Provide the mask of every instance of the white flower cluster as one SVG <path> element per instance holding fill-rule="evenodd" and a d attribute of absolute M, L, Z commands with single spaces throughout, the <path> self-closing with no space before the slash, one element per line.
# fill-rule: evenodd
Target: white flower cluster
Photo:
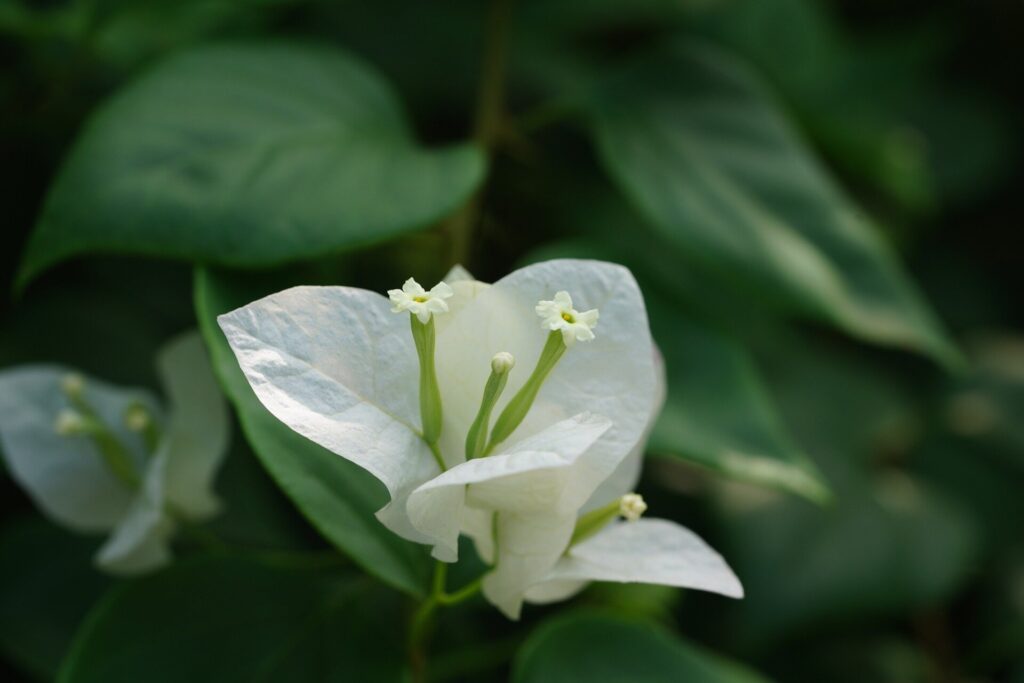
<path fill-rule="evenodd" d="M 404 316 L 390 315 L 387 300 L 374 292 L 346 287 L 298 287 L 280 292 L 218 318 L 255 393 L 271 413 L 300 434 L 371 472 L 388 488 L 392 501 L 377 516 L 389 529 L 410 540 L 431 545 L 438 561 L 457 561 L 459 535 L 469 535 L 491 568 L 483 581 L 483 594 L 509 617 L 518 619 L 523 601 L 545 602 L 567 598 L 591 580 L 658 583 L 740 596 L 743 588 L 722 558 L 693 533 L 671 521 L 640 518 L 647 505 L 633 493 L 648 432 L 663 400 L 663 376 L 651 338 L 642 296 L 630 272 L 620 266 L 592 261 L 560 260 L 528 266 L 491 285 L 455 276 L 427 291 L 410 278 L 402 289 L 389 292 L 394 311 L 409 311 L 422 326 L 415 344 Z M 576 311 L 570 291 L 591 308 Z M 425 431 L 426 414 L 441 424 Z M 489 433 L 491 408 L 498 417 Z M 595 336 L 599 308 L 603 327 Z"/>
<path fill-rule="evenodd" d="M 115 574 L 136 574 L 156 569 L 171 560 L 169 544 L 178 521 L 204 521 L 217 513 L 220 505 L 212 490 L 213 479 L 227 450 L 228 424 L 227 409 L 198 334 L 186 334 L 170 342 L 158 357 L 158 368 L 169 403 L 166 411 L 145 391 L 115 387 L 62 367 L 47 365 L 22 366 L 0 372 L 0 443 L 9 472 L 48 517 L 74 531 L 111 533 L 95 558 L 98 566 Z"/>

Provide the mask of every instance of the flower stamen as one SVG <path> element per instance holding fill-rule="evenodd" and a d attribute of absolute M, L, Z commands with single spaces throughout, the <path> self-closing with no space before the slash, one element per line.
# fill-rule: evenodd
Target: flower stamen
<path fill-rule="evenodd" d="M 429 447 L 438 465 L 443 472 L 447 469 L 438 447 L 443 421 L 442 402 L 435 369 L 435 336 L 434 315 L 448 312 L 449 308 L 445 300 L 453 296 L 453 289 L 442 281 L 427 291 L 413 279 L 408 278 L 401 289 L 388 290 L 389 297 L 394 305 L 391 310 L 395 313 L 410 311 L 411 330 L 419 359 L 420 373 L 419 395 L 422 426 L 422 437 Z"/>
<path fill-rule="evenodd" d="M 490 417 L 494 407 L 501 395 L 507 382 L 508 376 L 515 363 L 514 357 L 509 352 L 499 352 L 492 358 L 491 365 L 492 371 L 485 385 L 482 401 L 476 417 L 467 434 L 465 453 L 467 460 L 479 457 L 485 453 L 487 442 Z"/>
<path fill-rule="evenodd" d="M 579 517 L 570 542 L 569 548 L 593 536 L 616 518 L 621 516 L 628 522 L 636 522 L 646 510 L 647 506 L 642 497 L 636 493 L 628 493 L 602 507 L 591 511 Z"/>

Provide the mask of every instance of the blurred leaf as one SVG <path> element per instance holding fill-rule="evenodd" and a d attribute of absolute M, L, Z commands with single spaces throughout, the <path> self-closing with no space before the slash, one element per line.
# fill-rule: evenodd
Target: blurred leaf
<path fill-rule="evenodd" d="M 750 291 L 761 304 L 818 317 L 867 340 L 922 351 L 945 363 L 954 363 L 959 357 L 873 225 L 841 194 L 795 135 L 768 96 L 741 66 L 709 48 L 678 42 L 607 81 L 589 102 L 589 114 L 603 163 L 671 246 L 714 269 L 723 282 Z"/>
<path fill-rule="evenodd" d="M 1019 418 L 1024 412 L 1024 337 L 1010 335 L 988 336 L 975 344 L 971 354 L 974 366 L 972 375 L 961 379 L 953 389 L 944 406 L 943 416 L 948 430 L 961 437 L 988 445 L 1006 461 L 1024 470 L 1024 422 Z"/>
<path fill-rule="evenodd" d="M 736 607 L 735 633 L 748 645 L 763 646 L 822 625 L 832 625 L 856 619 L 892 615 L 927 606 L 948 597 L 961 584 L 977 555 L 976 529 L 960 507 L 905 475 L 886 475 L 870 488 L 836 488 L 838 503 L 830 510 L 801 509 L 798 503 L 781 500 L 743 507 L 728 514 L 728 544 L 722 550 L 745 585 L 746 599 Z"/>
<path fill-rule="evenodd" d="M 698 463 L 727 476 L 765 486 L 782 489 L 817 502 L 827 501 L 831 494 L 812 461 L 792 442 L 778 417 L 749 352 L 732 337 L 704 321 L 704 316 L 664 295 L 648 278 L 662 274 L 647 266 L 659 256 L 630 251 L 620 244 L 576 239 L 548 245 L 528 255 L 531 261 L 565 257 L 590 258 L 619 262 L 632 268 L 642 285 L 653 335 L 665 360 L 668 390 L 665 406 L 651 436 L 649 451 L 657 455 L 681 458 Z M 688 279 L 685 267 L 677 269 L 680 280 Z"/>
<path fill-rule="evenodd" d="M 258 681 L 400 681 L 403 656 L 391 631 L 387 602 L 364 581 L 353 581 L 315 569 L 260 564 L 237 558 L 220 558 L 181 563 L 161 573 L 125 584 L 110 593 L 94 612 L 78 635 L 58 679 L 64 683 L 124 681 L 171 682 L 214 680 L 224 683 Z"/>
<path fill-rule="evenodd" d="M 27 248 L 20 276 L 22 286 L 42 270 L 66 258 L 92 252 L 124 252 L 234 266 L 266 266 L 349 249 L 425 228 L 458 207 L 482 180 L 485 162 L 477 149 L 466 144 L 432 151 L 418 147 L 394 93 L 373 71 L 348 54 L 330 49 L 277 43 L 217 46 L 190 50 L 168 59 L 122 91 L 96 113 L 73 148 L 49 194 Z"/>
<path fill-rule="evenodd" d="M 195 292 L 197 315 L 220 381 L 237 412 L 244 433 L 268 472 L 319 532 L 367 571 L 394 587 L 415 595 L 422 594 L 428 577 L 430 564 L 424 547 L 406 541 L 389 531 L 375 518 L 374 513 L 387 503 L 387 494 L 382 484 L 366 471 L 304 438 L 273 417 L 259 402 L 245 378 L 216 321 L 217 316 L 269 293 L 258 278 L 199 269 L 196 273 Z"/>
<path fill-rule="evenodd" d="M 209 522 L 210 530 L 229 545 L 255 549 L 298 549 L 310 547 L 310 540 L 320 540 L 303 518 L 275 484 L 243 438 L 235 438 L 228 456 L 217 477 L 216 488 L 218 494 L 225 504 L 221 514 Z"/>
<path fill-rule="evenodd" d="M 919 643 L 898 635 L 881 633 L 878 625 L 873 624 L 866 628 L 868 634 L 844 633 L 841 638 L 829 633 L 817 639 L 813 635 L 800 639 L 800 657 L 794 657 L 791 648 L 783 647 L 772 652 L 765 667 L 779 679 L 791 683 L 865 683 L 935 683 L 937 676 L 934 662 L 929 659 L 930 653 Z"/>
<path fill-rule="evenodd" d="M 557 618 L 538 628 L 521 648 L 514 665 L 512 679 L 515 683 L 571 683 L 576 681 L 590 683 L 631 681 L 637 683 L 692 681 L 704 683 L 763 683 L 766 679 L 738 665 L 701 650 L 650 624 L 598 614 L 576 614 Z"/>
<path fill-rule="evenodd" d="M 826 502 L 831 495 L 815 465 L 789 438 L 762 383 L 755 365 L 747 350 L 719 331 L 649 299 L 652 327 L 664 353 L 668 372 L 669 392 L 666 404 L 651 436 L 650 449 L 657 454 L 668 454 L 697 462 L 731 477 L 796 493 L 816 502 Z"/>
<path fill-rule="evenodd" d="M 901 391 L 857 357 L 825 353 L 795 337 L 779 345 L 768 365 L 770 382 L 784 415 L 800 442 L 806 444 L 834 488 L 836 504 L 822 510 L 791 499 L 769 499 L 734 488 L 722 496 L 723 552 L 745 584 L 746 599 L 727 608 L 732 614 L 730 633 L 751 647 L 769 648 L 785 638 L 860 619 L 884 617 L 931 606 L 949 597 L 963 582 L 980 557 L 979 530 L 967 508 L 915 477 L 884 462 L 904 457 L 916 431 Z"/>
<path fill-rule="evenodd" d="M 132 66 L 143 60 L 208 36 L 226 27 L 252 29 L 268 22 L 273 10 L 293 4 L 293 0 L 97 0 L 90 9 L 93 13 L 90 18 L 91 30 L 87 38 L 93 51 L 103 61 L 123 68 Z"/>
<path fill-rule="evenodd" d="M 92 557 L 97 547 L 96 539 L 73 535 L 37 518 L 19 518 L 8 522 L 0 533 L 0 650 L 26 672 L 41 680 L 53 680 L 61 661 L 70 645 L 75 631 L 91 606 L 101 596 L 109 581 L 94 569 Z"/>
<path fill-rule="evenodd" d="M 846 30 L 828 5 L 814 0 L 734 0 L 718 4 L 692 27 L 737 51 L 774 82 L 816 143 L 846 173 L 868 183 L 908 209 L 919 210 L 962 203 L 993 187 L 1011 162 L 1016 141 L 1012 125 L 983 92 L 948 77 L 951 39 L 964 28 L 952 23 L 950 15 L 934 13 L 911 24 L 905 22 L 883 34 Z"/>

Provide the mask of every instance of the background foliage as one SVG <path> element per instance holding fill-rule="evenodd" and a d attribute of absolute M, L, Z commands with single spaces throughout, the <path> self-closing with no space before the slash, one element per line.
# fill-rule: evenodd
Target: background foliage
<path fill-rule="evenodd" d="M 227 512 L 202 533 L 180 542 L 179 563 L 150 577 L 121 582 L 98 574 L 89 563 L 98 539 L 74 536 L 42 519 L 6 474 L 0 474 L 0 672 L 6 680 L 394 680 L 402 677 L 404 620 L 430 575 L 426 552 L 391 535 L 371 517 L 387 494 L 368 474 L 291 432 L 260 407 L 214 323 L 216 314 L 291 284 L 344 283 L 382 291 L 412 274 L 432 283 L 457 260 L 488 281 L 525 262 L 564 255 L 618 260 L 637 274 L 668 369 L 670 393 L 651 442 L 641 490 L 659 515 L 690 525 L 722 552 L 746 586 L 743 602 L 652 587 L 595 585 L 569 606 L 531 609 L 515 624 L 478 600 L 441 615 L 429 672 L 433 680 L 596 681 L 1024 681 L 1024 473 L 1021 225 L 1021 5 L 1000 0 L 894 3 L 810 0 L 447 0 L 441 2 L 286 0 L 0 0 L 0 141 L 5 218 L 0 263 L 10 295 L 0 301 L 0 366 L 56 360 L 117 383 L 153 386 L 152 354 L 173 332 L 199 326 L 238 418 L 229 462 L 217 481 Z M 471 578 L 479 569 L 464 561 L 454 572 Z"/>

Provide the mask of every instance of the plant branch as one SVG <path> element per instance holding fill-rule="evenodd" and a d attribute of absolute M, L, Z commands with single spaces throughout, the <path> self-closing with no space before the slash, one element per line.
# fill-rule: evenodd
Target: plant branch
<path fill-rule="evenodd" d="M 512 0 L 492 0 L 489 11 L 485 33 L 485 51 L 482 64 L 475 112 L 473 138 L 488 157 L 493 156 L 501 125 L 504 96 L 508 29 L 510 21 Z M 446 227 L 450 242 L 450 255 L 452 263 L 468 263 L 470 255 L 473 233 L 480 219 L 481 198 L 483 187 L 482 185 L 447 222 Z"/>

